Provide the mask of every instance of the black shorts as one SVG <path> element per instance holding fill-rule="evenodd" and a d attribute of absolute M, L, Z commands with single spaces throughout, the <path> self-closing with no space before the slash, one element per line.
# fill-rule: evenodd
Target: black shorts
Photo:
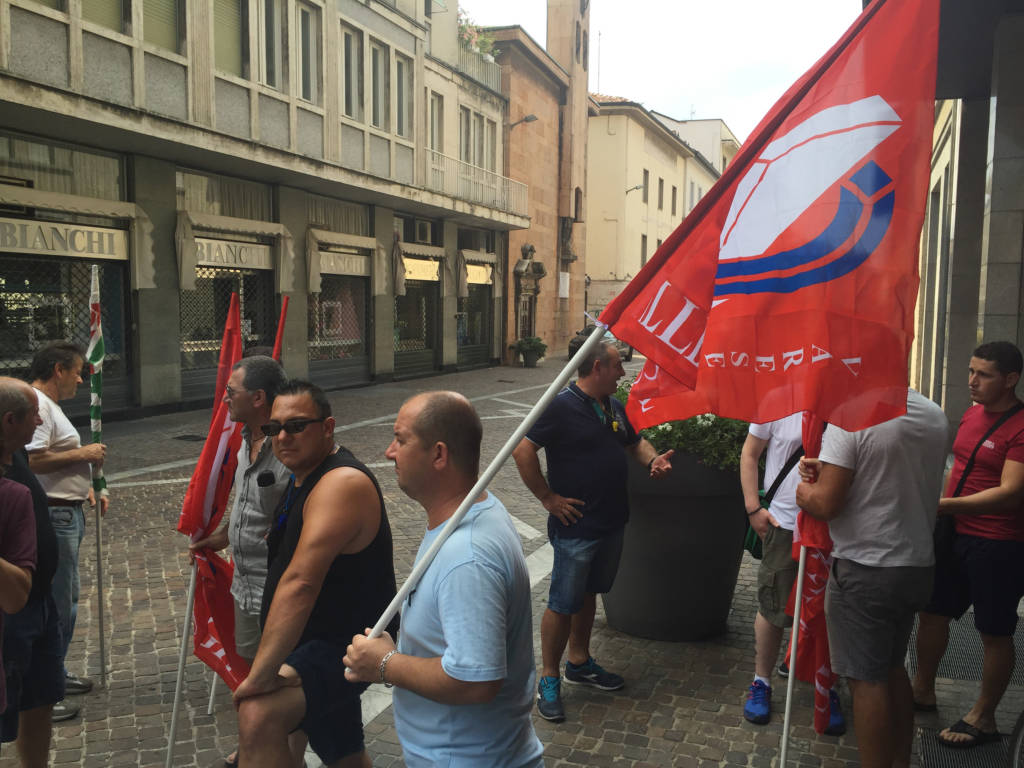
<path fill-rule="evenodd" d="M 65 679 L 63 665 L 63 644 L 59 618 L 52 595 L 47 593 L 43 598 L 31 599 L 18 614 L 5 616 L 3 635 L 3 657 L 7 688 L 7 708 L 0 718 L 0 741 L 9 742 L 17 738 L 20 711 L 27 711 L 43 706 L 51 706 L 63 698 L 65 691 Z"/>
<path fill-rule="evenodd" d="M 975 610 L 975 626 L 980 633 L 995 636 L 1012 636 L 1016 629 L 1018 604 L 1024 595 L 1024 542 L 996 540 L 956 534 L 951 555 L 940 555 L 936 563 L 935 584 L 931 599 L 925 611 L 936 615 L 959 619 L 972 604 Z"/>
<path fill-rule="evenodd" d="M 301 678 L 307 711 L 297 729 L 305 732 L 309 739 L 309 744 L 325 765 L 364 750 L 360 695 L 369 686 L 364 683 L 354 684 L 345 679 L 343 659 L 346 649 L 318 638 L 297 646 L 284 662 L 296 669 Z"/>

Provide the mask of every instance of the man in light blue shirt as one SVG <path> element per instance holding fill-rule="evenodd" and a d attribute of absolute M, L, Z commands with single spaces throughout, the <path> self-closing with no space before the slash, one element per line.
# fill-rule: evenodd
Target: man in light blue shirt
<path fill-rule="evenodd" d="M 543 747 L 535 735 L 530 716 L 535 682 L 529 578 L 521 545 L 504 505 L 487 491 L 478 498 L 403 605 L 398 649 L 387 634 L 377 639 L 355 636 L 345 658 L 348 680 L 395 685 L 394 706 L 395 724 L 408 768 L 424 766 L 542 766 Z M 394 426 L 394 438 L 385 455 L 394 461 L 400 488 L 427 511 L 427 529 L 417 556 L 417 562 L 477 481 L 482 425 L 469 400 L 454 392 L 436 392 L 419 395 L 404 403 Z"/>

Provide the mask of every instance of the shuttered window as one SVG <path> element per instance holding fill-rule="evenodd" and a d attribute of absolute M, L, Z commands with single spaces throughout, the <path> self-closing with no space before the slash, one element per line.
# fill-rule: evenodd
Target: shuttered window
<path fill-rule="evenodd" d="M 143 0 L 143 18 L 144 38 L 146 42 L 180 54 L 180 43 L 181 37 L 179 27 L 179 0 Z"/>
<path fill-rule="evenodd" d="M 122 0 L 82 0 L 82 17 L 87 20 L 118 32 L 122 32 L 122 21 L 123 17 Z"/>
<path fill-rule="evenodd" d="M 214 0 L 215 65 L 218 70 L 241 77 L 244 77 L 243 56 L 245 49 L 242 35 L 246 33 L 244 14 L 248 9 L 241 0 Z"/>

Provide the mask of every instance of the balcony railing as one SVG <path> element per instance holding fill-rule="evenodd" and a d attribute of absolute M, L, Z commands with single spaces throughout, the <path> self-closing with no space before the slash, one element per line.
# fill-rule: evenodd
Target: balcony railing
<path fill-rule="evenodd" d="M 501 85 L 501 67 L 492 60 L 488 61 L 484 59 L 482 54 L 461 44 L 459 44 L 459 60 L 458 67 L 459 71 L 495 91 L 500 91 Z"/>
<path fill-rule="evenodd" d="M 480 204 L 514 214 L 524 216 L 528 215 L 528 186 L 487 170 L 428 149 L 427 152 L 426 185 L 428 189 L 470 202 Z"/>

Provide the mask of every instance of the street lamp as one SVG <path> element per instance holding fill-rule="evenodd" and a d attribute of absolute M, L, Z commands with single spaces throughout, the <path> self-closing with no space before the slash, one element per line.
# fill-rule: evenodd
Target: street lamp
<path fill-rule="evenodd" d="M 644 183 L 639 184 L 625 190 L 625 194 L 627 194 L 633 191 L 639 190 L 644 188 Z"/>
<path fill-rule="evenodd" d="M 538 120 L 537 116 L 531 113 L 516 121 L 512 123 L 508 126 L 509 130 L 513 128 L 522 123 L 530 123 Z"/>

